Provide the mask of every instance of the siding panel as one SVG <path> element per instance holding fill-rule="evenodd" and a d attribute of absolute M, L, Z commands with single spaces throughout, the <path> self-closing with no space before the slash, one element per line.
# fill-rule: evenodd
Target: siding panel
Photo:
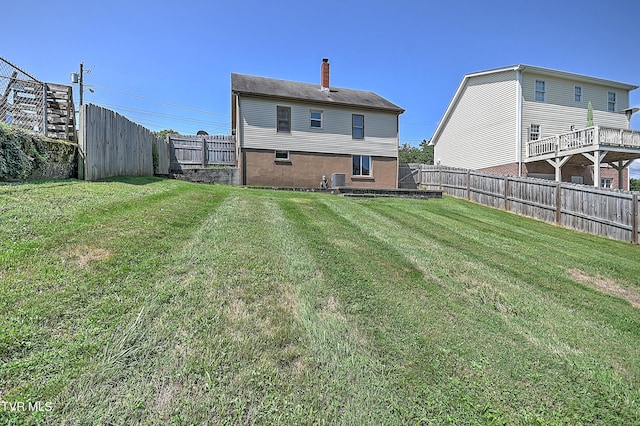
<path fill-rule="evenodd" d="M 435 147 L 435 158 L 445 165 L 474 169 L 490 167 L 517 161 L 516 156 L 516 121 L 517 103 L 515 71 L 511 71 L 478 76 L 470 78 Z"/>
<path fill-rule="evenodd" d="M 609 91 L 616 92 L 617 98 L 616 111 L 621 111 L 629 107 L 629 92 L 618 88 L 613 88 L 605 86 L 544 75 L 540 75 L 525 72 L 523 75 L 523 96 L 525 101 L 535 102 L 535 80 L 542 80 L 546 82 L 546 103 L 560 106 L 586 109 L 590 100 L 594 110 L 607 112 L 608 96 Z M 575 102 L 574 91 L 575 86 L 582 86 L 582 98 L 581 102 Z"/>
<path fill-rule="evenodd" d="M 325 106 L 319 107 L 309 104 L 284 101 L 277 101 L 258 98 L 242 97 L 240 101 L 241 138 L 240 143 L 243 148 L 299 151 L 320 153 L 357 154 L 393 157 L 397 157 L 398 135 L 396 114 Z M 276 133 L 276 106 L 287 106 L 291 108 L 291 134 Z M 351 134 L 351 118 L 353 113 L 365 115 L 365 140 L 353 140 Z M 323 111 L 322 129 L 310 128 L 310 114 L 311 109 Z"/>

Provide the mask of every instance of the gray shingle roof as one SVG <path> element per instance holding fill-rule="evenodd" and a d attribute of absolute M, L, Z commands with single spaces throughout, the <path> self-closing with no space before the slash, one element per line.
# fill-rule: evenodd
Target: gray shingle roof
<path fill-rule="evenodd" d="M 241 74 L 231 73 L 232 92 L 242 94 L 297 100 L 308 102 L 378 109 L 401 113 L 405 110 L 373 92 L 333 87 L 328 92 L 321 90 L 320 85 L 282 80 Z"/>

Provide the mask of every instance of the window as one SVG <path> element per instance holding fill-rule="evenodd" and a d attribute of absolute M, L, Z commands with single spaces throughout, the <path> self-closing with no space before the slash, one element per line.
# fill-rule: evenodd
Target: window
<path fill-rule="evenodd" d="M 571 176 L 571 183 L 578 184 L 583 184 L 584 181 L 583 176 L 580 176 L 575 175 Z"/>
<path fill-rule="evenodd" d="M 278 161 L 287 161 L 290 159 L 289 156 L 289 151 L 280 150 L 276 150 L 275 153 L 275 160 Z"/>
<path fill-rule="evenodd" d="M 613 179 L 611 178 L 602 178 L 601 181 L 601 188 L 612 188 L 613 184 Z"/>
<path fill-rule="evenodd" d="M 575 86 L 574 89 L 574 101 L 577 102 L 582 102 L 582 87 L 580 86 Z"/>
<path fill-rule="evenodd" d="M 529 141 L 535 141 L 540 139 L 540 125 L 538 124 L 531 124 L 530 126 L 529 137 Z"/>
<path fill-rule="evenodd" d="M 362 115 L 353 114 L 352 117 L 352 137 L 355 139 L 364 139 L 364 116 Z"/>
<path fill-rule="evenodd" d="M 289 107 L 277 106 L 277 132 L 282 133 L 291 133 L 291 108 Z"/>
<path fill-rule="evenodd" d="M 313 128 L 322 128 L 322 120 L 323 112 L 319 110 L 311 110 L 310 113 L 310 127 Z"/>
<path fill-rule="evenodd" d="M 371 176 L 371 157 L 366 155 L 352 155 L 352 176 Z"/>
<path fill-rule="evenodd" d="M 546 82 L 541 80 L 536 80 L 535 85 L 535 101 L 544 102 L 545 102 L 546 96 Z"/>
<path fill-rule="evenodd" d="M 615 112 L 616 110 L 616 93 L 614 92 L 608 92 L 608 111 L 611 112 Z"/>

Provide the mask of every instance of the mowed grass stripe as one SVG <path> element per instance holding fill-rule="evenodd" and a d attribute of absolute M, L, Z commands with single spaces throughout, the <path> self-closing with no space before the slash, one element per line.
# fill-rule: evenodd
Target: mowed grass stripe
<path fill-rule="evenodd" d="M 34 400 L 56 400 L 69 379 L 80 371 L 87 372 L 96 358 L 110 357 L 108 344 L 118 341 L 131 322 L 141 324 L 136 318 L 149 294 L 153 294 L 152 282 L 162 276 L 167 250 L 180 245 L 198 223 L 198 218 L 209 214 L 224 196 L 224 192 L 215 194 L 207 187 L 200 188 L 184 183 L 163 186 L 163 180 L 134 180 L 144 186 L 123 182 L 99 183 L 110 193 L 123 193 L 123 207 L 111 199 L 110 206 L 94 212 L 89 221 L 84 207 L 93 196 L 82 183 L 67 189 L 66 195 L 78 203 L 65 206 L 71 225 L 61 234 L 44 234 L 39 243 L 39 255 L 20 261 L 21 255 L 3 271 L 3 309 L 11 312 L 10 321 L 3 323 L 3 364 L 1 368 L 3 387 L 17 389 Z M 30 191 L 35 197 L 32 209 L 38 209 L 37 196 L 38 187 Z M 33 376 L 34 368 L 44 377 L 53 377 L 48 381 Z M 60 401 L 58 407 L 73 402 L 72 398 Z M 46 208 L 41 208 L 41 214 L 47 216 Z"/>
<path fill-rule="evenodd" d="M 427 221 L 430 208 L 420 202 L 402 203 L 408 210 L 420 208 L 423 213 L 414 215 L 420 220 L 404 224 L 400 233 L 392 218 L 404 217 L 404 210 L 399 210 L 397 201 L 363 201 L 347 207 L 333 199 L 330 204 L 339 215 L 351 219 L 352 224 L 363 232 L 376 235 L 386 243 L 394 246 L 397 252 L 407 254 L 422 271 L 443 269 L 451 277 L 443 279 L 442 294 L 450 296 L 453 303 L 452 309 L 470 319 L 471 332 L 468 337 L 478 344 L 487 333 L 486 347 L 494 350 L 480 350 L 475 359 L 468 360 L 473 364 L 498 361 L 502 370 L 510 365 L 515 371 L 522 368 L 518 360 L 535 363 L 540 360 L 528 356 L 533 351 L 541 359 L 560 366 L 568 361 L 577 367 L 568 369 L 567 376 L 572 380 L 592 383 L 592 369 L 612 383 L 624 383 L 632 363 L 637 362 L 639 351 L 620 348 L 620 342 L 637 338 L 637 330 L 630 334 L 626 325 L 620 330 L 612 329 L 609 323 L 594 321 L 590 315 L 576 315 L 575 308 L 570 307 L 571 301 L 549 298 L 547 292 L 526 281 L 514 280 L 497 265 L 477 262 L 477 258 L 486 259 L 484 239 L 467 239 L 465 235 L 451 228 L 451 247 L 459 247 L 465 250 L 442 249 L 438 244 L 430 248 L 433 232 L 442 235 L 442 230 L 433 230 L 447 225 L 446 220 Z M 508 411 L 513 411 L 527 405 L 535 394 L 522 395 L 522 406 L 518 403 L 520 398 L 509 397 Z M 637 394 L 631 387 L 620 391 L 618 402 L 627 401 L 626 408 L 637 407 L 629 395 Z M 593 351 L 610 358 L 610 365 L 599 366 Z M 521 261 L 505 252 L 501 255 L 507 263 Z M 562 391 L 562 380 L 552 379 L 548 384 Z M 421 249 L 431 248 L 428 257 L 414 256 Z M 627 312 L 637 319 L 637 312 L 622 303 Z M 619 309 L 621 302 L 613 300 L 611 310 Z M 602 391 L 597 386 L 589 386 L 596 395 Z M 493 377 L 487 384 L 500 382 L 501 377 Z M 489 227 L 486 234 L 503 233 Z M 552 410 L 559 410 L 558 404 L 550 400 Z M 541 375 L 545 368 L 543 360 L 540 370 L 533 375 Z M 514 354 L 514 361 L 503 355 L 508 353 Z M 593 342 L 593 333 L 598 334 L 600 340 Z M 509 392 L 509 384 L 505 383 L 504 391 Z M 455 342 L 449 342 L 448 347 L 456 347 Z M 487 367 L 484 374 L 492 374 Z M 482 215 L 481 208 L 474 214 Z M 427 273 L 426 277 L 440 274 Z M 576 335 L 575 329 L 584 331 Z M 558 312 L 564 312 L 564 316 L 558 316 Z M 441 235 L 436 241 L 443 241 Z M 602 351 L 602 344 L 608 349 Z M 381 215 L 380 210 L 388 215 Z"/>
<path fill-rule="evenodd" d="M 327 197 L 320 197 L 310 204 L 287 210 L 287 216 L 298 223 L 296 230 L 321 268 L 329 293 L 324 297 L 333 299 L 332 305 L 340 306 L 342 314 L 351 328 L 358 330 L 360 345 L 378 365 L 384 366 L 385 375 L 363 386 L 373 390 L 380 385 L 388 396 L 383 403 L 369 410 L 380 410 L 377 416 L 390 422 L 410 423 L 423 421 L 443 415 L 457 396 L 439 397 L 424 381 L 417 385 L 411 382 L 428 371 L 442 378 L 449 367 L 446 357 L 437 358 L 443 352 L 426 337 L 437 332 L 428 324 L 415 322 L 415 317 L 407 312 L 413 310 L 424 312 L 431 310 L 435 312 L 442 309 L 441 301 L 422 283 L 421 273 L 382 241 L 364 233 L 326 205 Z M 353 200 L 338 198 L 334 203 L 343 203 L 346 209 L 353 207 Z M 459 416 L 470 407 L 464 407 L 458 412 Z M 419 341 L 426 341 L 425 345 L 418 345 Z M 419 361 L 430 359 L 423 364 Z M 412 300 L 411 307 L 406 306 Z"/>
<path fill-rule="evenodd" d="M 309 227 L 310 218 L 333 221 L 339 218 L 319 212 L 318 201 L 312 197 L 297 197 L 281 197 L 274 206 L 286 220 L 280 221 L 279 232 L 281 248 L 292 278 L 297 283 L 300 309 L 299 318 L 309 343 L 309 358 L 300 360 L 305 380 L 313 383 L 305 400 L 315 413 L 314 422 L 347 424 L 395 423 L 399 420 L 394 410 L 400 401 L 394 386 L 394 372 L 379 355 L 369 340 L 368 331 L 360 328 L 357 320 L 348 312 L 349 308 L 336 285 L 335 270 L 328 268 L 336 259 L 316 255 L 318 249 L 325 253 L 333 252 L 348 243 L 349 233 L 345 235 L 340 227 L 333 227 L 333 238 L 327 239 L 315 229 Z M 334 264 L 343 273 L 353 271 L 353 266 L 348 258 Z M 313 239 L 309 239 L 309 234 L 315 235 Z"/>
<path fill-rule="evenodd" d="M 579 234 L 520 218 L 455 199 L 422 201 L 387 199 L 360 200 L 324 195 L 187 184 L 183 182 L 128 178 L 113 182 L 65 187 L 72 201 L 62 210 L 46 195 L 41 208 L 64 219 L 37 232 L 31 221 L 22 222 L 30 233 L 15 233 L 21 243 L 37 234 L 36 244 L 47 255 L 33 264 L 18 250 L 8 257 L 12 264 L 0 271 L 25 288 L 20 297 L 0 296 L 0 307 L 17 319 L 1 332 L 0 388 L 4 399 L 54 400 L 55 412 L 30 414 L 0 413 L 0 419 L 25 424 L 452 424 L 634 424 L 640 419 L 638 381 L 638 310 L 619 298 L 604 295 L 579 283 L 569 270 L 579 270 L 594 280 L 607 270 L 603 262 L 590 264 L 600 254 L 613 261 L 611 278 L 628 289 L 638 285 L 634 247 L 614 242 L 600 245 Z M 106 195 L 94 215 L 88 208 L 101 191 Z M 29 189 L 27 199 L 37 209 L 37 189 Z M 31 288 L 24 271 L 41 276 Z M 562 257 L 574 247 L 586 255 Z M 95 250 L 88 259 L 79 255 L 86 248 Z M 48 222 L 30 209 L 34 221 Z M 63 297 L 45 300 L 48 293 Z"/>

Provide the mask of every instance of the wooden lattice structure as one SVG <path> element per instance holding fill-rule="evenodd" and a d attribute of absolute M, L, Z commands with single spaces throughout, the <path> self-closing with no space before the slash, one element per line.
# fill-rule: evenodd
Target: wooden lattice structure
<path fill-rule="evenodd" d="M 0 57 L 0 122 L 45 135 L 48 137 L 77 142 L 77 137 L 72 87 L 64 85 L 44 82 L 40 81 L 26 72 Z"/>

